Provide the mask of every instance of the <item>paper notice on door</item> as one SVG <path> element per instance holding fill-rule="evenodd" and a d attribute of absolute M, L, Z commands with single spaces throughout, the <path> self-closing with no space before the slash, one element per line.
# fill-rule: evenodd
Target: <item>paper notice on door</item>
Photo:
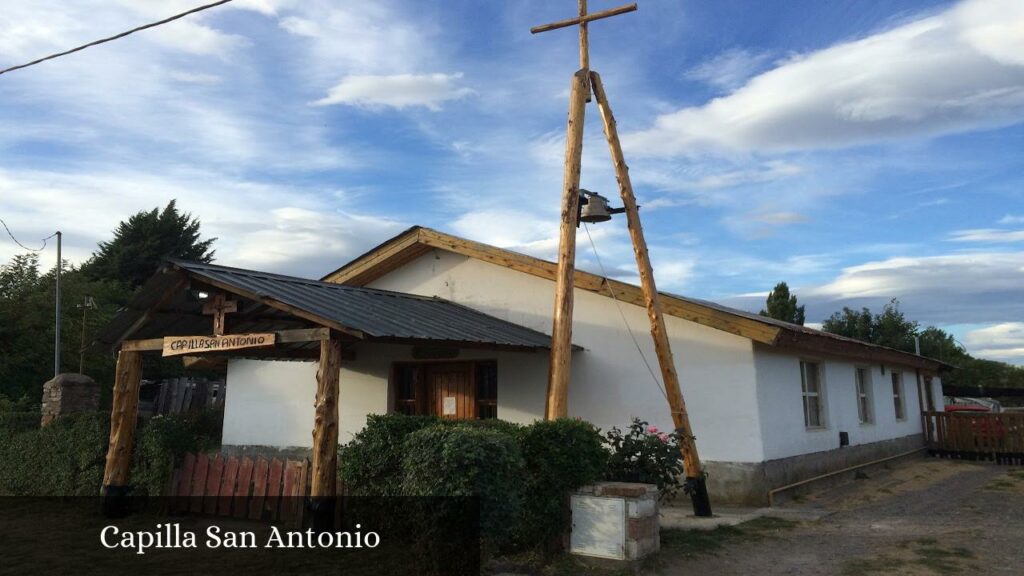
<path fill-rule="evenodd" d="M 456 397 L 448 396 L 443 398 L 443 415 L 451 415 L 453 416 L 457 414 L 457 408 Z"/>

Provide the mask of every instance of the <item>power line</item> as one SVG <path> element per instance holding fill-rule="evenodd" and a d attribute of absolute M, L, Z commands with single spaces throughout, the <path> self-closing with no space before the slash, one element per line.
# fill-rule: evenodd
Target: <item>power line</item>
<path fill-rule="evenodd" d="M 46 247 L 47 241 L 57 235 L 59 231 L 41 240 L 42 246 L 37 249 L 30 248 L 21 243 L 13 234 L 5 222 L 0 217 L 0 224 L 2 224 L 7 233 L 16 244 L 25 250 L 32 252 L 42 252 Z"/>
<path fill-rule="evenodd" d="M 122 38 L 136 32 L 162 25 L 195 13 L 203 11 L 232 1 L 234 0 L 219 0 L 212 3 L 200 6 L 164 19 L 137 27 L 127 31 L 105 38 L 88 43 L 65 51 L 49 55 L 27 63 L 0 70 L 0 75 L 16 70 L 29 67 L 43 62 L 49 60 L 64 56 L 101 44 Z"/>

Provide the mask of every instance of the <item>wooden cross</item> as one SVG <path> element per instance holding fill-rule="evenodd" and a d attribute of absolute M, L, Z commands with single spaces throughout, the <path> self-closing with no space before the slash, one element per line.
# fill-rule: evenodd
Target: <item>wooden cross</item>
<path fill-rule="evenodd" d="M 225 329 L 225 316 L 229 313 L 237 312 L 237 301 L 228 301 L 223 294 L 215 294 L 210 302 L 203 305 L 202 312 L 205 315 L 213 315 L 214 324 L 213 327 L 214 335 L 219 336 L 224 335 Z"/>
<path fill-rule="evenodd" d="M 579 24 L 580 62 L 580 69 L 589 70 L 588 22 L 606 18 L 638 10 L 635 3 L 603 11 L 591 13 L 587 13 L 587 0 L 578 0 L 579 12 L 578 17 L 542 25 L 531 28 L 531 33 L 534 34 L 571 26 Z"/>

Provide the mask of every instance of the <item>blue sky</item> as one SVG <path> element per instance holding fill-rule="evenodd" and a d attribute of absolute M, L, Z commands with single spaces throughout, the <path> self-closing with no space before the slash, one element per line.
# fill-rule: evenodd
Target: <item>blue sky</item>
<path fill-rule="evenodd" d="M 547 258 L 555 257 L 568 83 L 578 64 L 574 28 L 532 36 L 529 27 L 574 15 L 574 1 L 341 2 L 282 0 L 238 0 L 203 14 L 0 78 L 0 214 L 23 239 L 41 238 L 61 228 L 70 260 L 81 261 L 127 215 L 177 199 L 217 241 L 219 262 L 316 277 L 414 223 Z M 1024 6 L 1020 1 L 647 1 L 636 12 L 591 24 L 592 67 L 602 75 L 619 123 L 661 288 L 755 310 L 774 283 L 785 279 L 807 305 L 809 322 L 818 322 L 844 305 L 878 308 L 895 296 L 911 318 L 950 329 L 974 354 L 1024 364 Z M 189 8 L 191 0 L 8 0 L 0 14 L 0 68 L 29 60 Z M 615 197 L 615 183 L 596 108 L 588 106 L 582 186 Z M 622 219 L 590 229 L 609 275 L 635 279 L 629 239 Z M 597 271 L 588 241 L 581 235 L 579 266 Z M 0 241 L 0 262 L 17 252 L 14 244 Z M 591 11 L 617 4 L 591 0 Z"/>

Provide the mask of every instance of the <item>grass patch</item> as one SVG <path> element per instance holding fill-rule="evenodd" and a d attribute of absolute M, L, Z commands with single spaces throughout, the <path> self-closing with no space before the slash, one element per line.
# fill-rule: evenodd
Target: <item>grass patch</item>
<path fill-rule="evenodd" d="M 842 570 L 842 576 L 871 576 L 903 573 L 908 567 L 915 566 L 927 569 L 931 573 L 942 575 L 959 574 L 969 567 L 965 563 L 975 558 L 975 554 L 969 549 L 962 547 L 944 547 L 935 538 L 922 538 L 914 541 L 906 541 L 896 545 L 901 551 L 898 556 L 884 554 L 876 558 L 852 560 L 845 563 Z"/>
<path fill-rule="evenodd" d="M 780 531 L 794 528 L 799 523 L 781 518 L 765 516 L 734 526 L 720 526 L 712 530 L 662 529 L 661 534 L 661 547 L 663 552 L 669 552 L 684 557 L 693 557 L 703 554 L 715 554 L 726 546 L 740 542 L 761 541 Z"/>

